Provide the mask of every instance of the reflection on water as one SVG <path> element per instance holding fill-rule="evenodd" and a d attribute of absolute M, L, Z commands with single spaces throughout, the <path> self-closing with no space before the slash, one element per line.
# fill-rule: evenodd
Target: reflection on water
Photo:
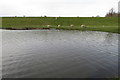
<path fill-rule="evenodd" d="M 114 37 L 117 39 L 116 35 L 115 37 L 113 33 L 107 33 L 105 39 L 105 43 L 109 44 L 114 42 L 113 38 L 114 40 Z"/>
<path fill-rule="evenodd" d="M 103 32 L 96 32 L 88 31 L 84 32 L 78 31 L 71 31 L 43 30 L 38 30 L 20 31 L 18 30 L 14 31 L 4 30 L 2 34 L 3 34 L 3 38 L 2 42 L 3 44 L 2 48 L 3 52 L 2 61 L 3 62 L 2 67 L 3 67 L 2 72 L 3 72 L 2 77 L 7 78 L 93 78 L 97 77 L 101 78 L 110 77 L 116 77 L 118 73 L 117 74 L 118 68 L 118 40 L 118 34 L 109 33 Z"/>

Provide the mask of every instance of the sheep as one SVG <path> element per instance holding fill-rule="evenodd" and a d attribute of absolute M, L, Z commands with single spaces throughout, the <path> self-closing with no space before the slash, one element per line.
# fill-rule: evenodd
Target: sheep
<path fill-rule="evenodd" d="M 82 24 L 81 26 L 82 28 L 86 26 Z"/>
<path fill-rule="evenodd" d="M 104 25 L 101 27 L 106 27 Z"/>
<path fill-rule="evenodd" d="M 52 25 L 47 25 L 48 28 L 52 27 L 50 26 Z"/>
<path fill-rule="evenodd" d="M 73 27 L 75 25 L 71 24 L 70 27 Z"/>
<path fill-rule="evenodd" d="M 58 25 L 59 28 L 61 25 Z"/>

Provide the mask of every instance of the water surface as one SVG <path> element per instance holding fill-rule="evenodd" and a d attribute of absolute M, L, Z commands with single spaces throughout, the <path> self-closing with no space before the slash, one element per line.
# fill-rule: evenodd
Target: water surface
<path fill-rule="evenodd" d="M 109 78 L 118 76 L 118 34 L 113 33 L 101 32 L 83 31 L 85 32 L 79 31 L 74 31 L 44 30 L 3 30 L 2 33 L 2 62 L 2 77 L 5 78 L 99 78 Z"/>

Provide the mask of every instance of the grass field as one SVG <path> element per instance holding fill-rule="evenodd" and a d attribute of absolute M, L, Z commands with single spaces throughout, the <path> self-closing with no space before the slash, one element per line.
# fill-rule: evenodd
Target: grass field
<path fill-rule="evenodd" d="M 2 28 L 12 28 L 19 29 L 34 28 L 47 28 L 47 25 L 51 25 L 51 28 L 59 29 L 70 30 L 83 30 L 98 31 L 113 32 L 118 33 L 118 18 L 116 17 L 58 17 L 56 20 L 56 17 L 2 17 Z M 81 28 L 80 25 L 83 24 L 87 27 L 85 28 Z M 72 27 L 70 27 L 71 24 L 75 25 Z M 59 27 L 57 27 L 57 25 L 62 25 Z"/>

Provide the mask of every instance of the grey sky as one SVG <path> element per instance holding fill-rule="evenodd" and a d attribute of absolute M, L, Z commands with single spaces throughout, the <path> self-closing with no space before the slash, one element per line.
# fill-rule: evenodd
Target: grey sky
<path fill-rule="evenodd" d="M 45 16 L 43 15 L 52 16 L 63 16 L 70 17 L 68 16 L 72 17 L 70 16 L 76 17 L 74 16 L 86 17 L 97 16 L 95 15 L 105 16 L 106 12 L 108 12 L 112 7 L 115 8 L 116 11 L 118 11 L 118 1 L 120 0 L 1 0 L 0 3 L 0 16 L 24 16 L 22 15 L 31 16 Z"/>

